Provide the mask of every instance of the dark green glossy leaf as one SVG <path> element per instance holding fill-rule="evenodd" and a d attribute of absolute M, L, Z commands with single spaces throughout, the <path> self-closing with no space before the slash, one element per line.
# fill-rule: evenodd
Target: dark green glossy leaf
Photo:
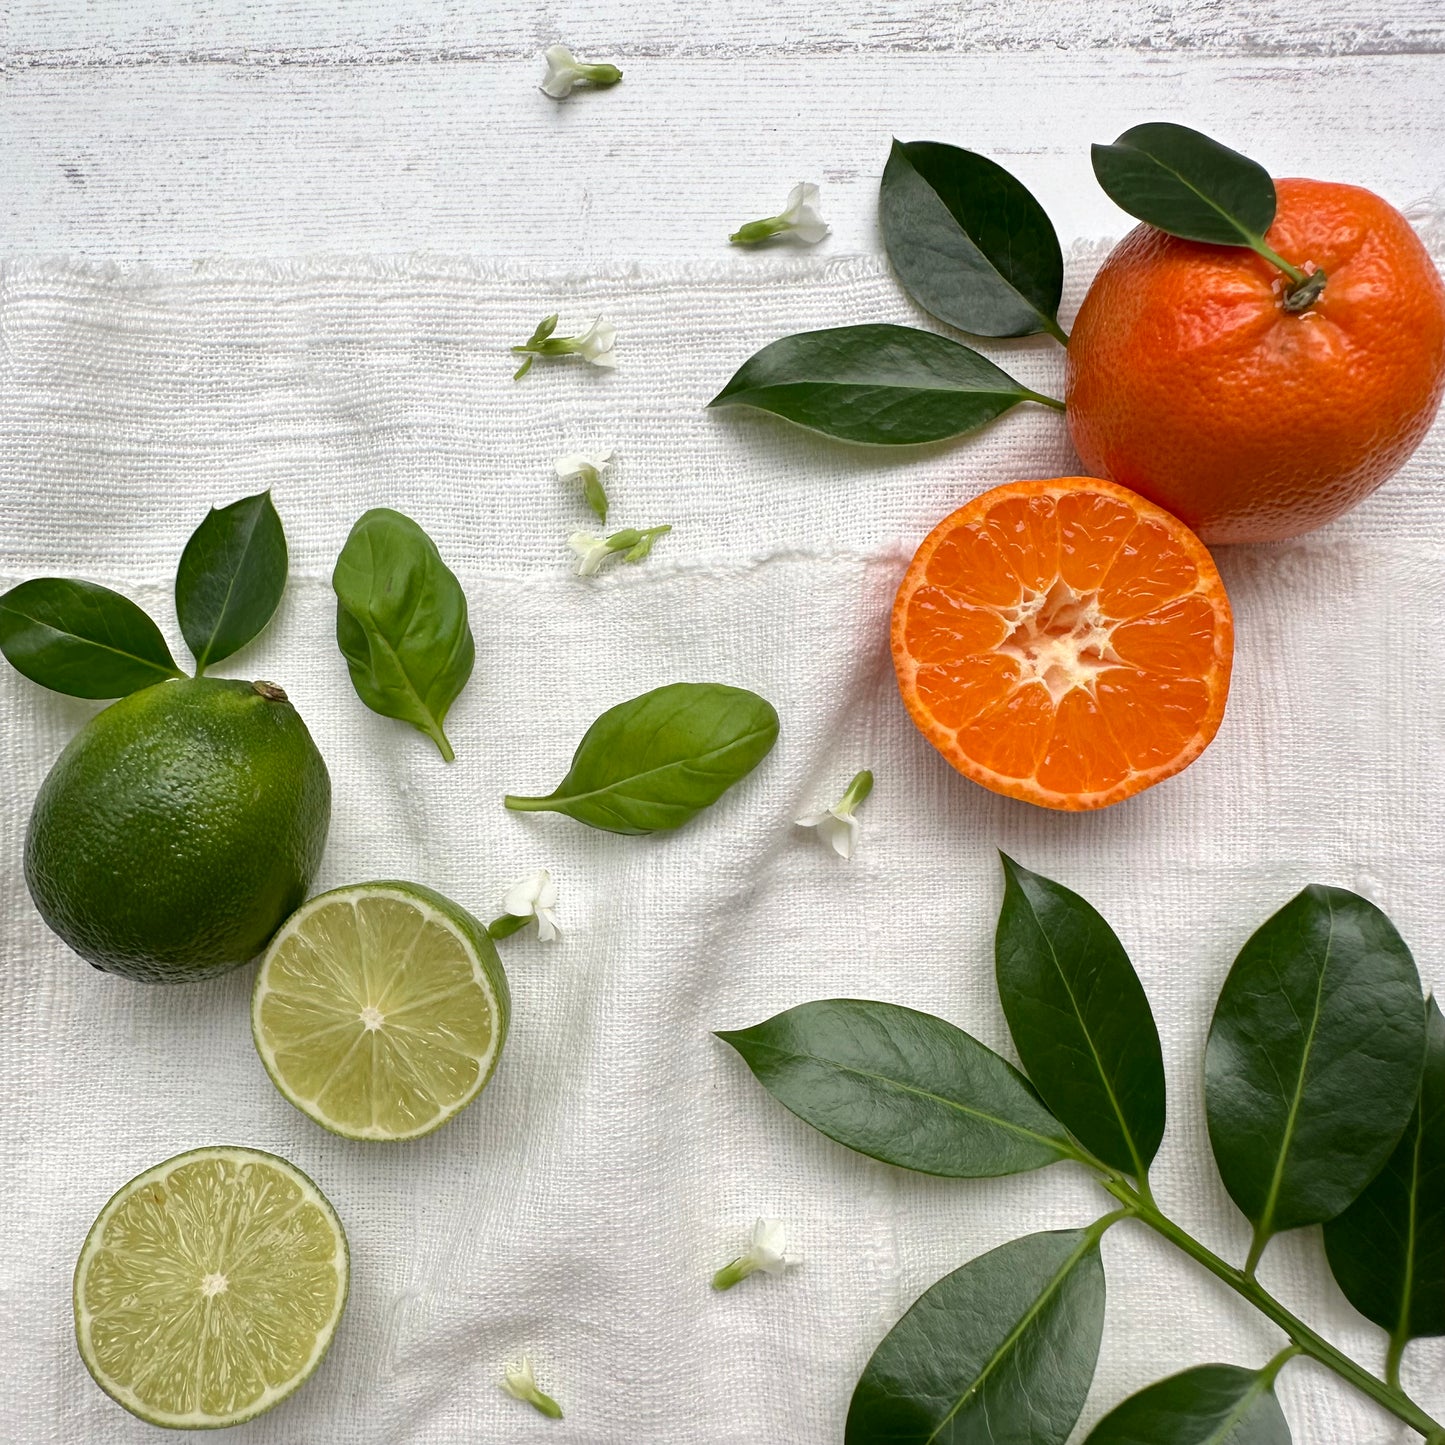
<path fill-rule="evenodd" d="M 1061 337 L 1056 318 L 1064 280 L 1060 244 L 1049 218 L 1032 194 L 1005 169 L 985 157 L 951 145 L 929 142 L 902 143 L 895 140 L 882 178 L 879 215 L 885 246 L 901 284 L 922 307 L 944 322 L 974 334 L 999 338 L 1047 332 Z"/>
<path fill-rule="evenodd" d="M 773 747 L 779 727 L 776 710 L 756 693 L 720 684 L 677 683 L 653 690 L 605 711 L 584 734 L 565 779 L 551 794 L 540 797 L 507 796 L 506 807 L 519 811 L 555 811 L 607 832 L 640 835 L 681 826 L 754 769 Z"/>
<path fill-rule="evenodd" d="M 717 1034 L 741 1055 L 760 1082 L 789 1110 L 835 1141 L 864 1154 L 907 1169 L 950 1177 L 988 1177 L 1032 1170 L 1058 1161 L 1070 1153 L 1068 1137 L 1022 1076 L 1009 1063 L 963 1031 L 933 1016 L 888 1003 L 835 999 L 803 1004 L 747 1029 Z"/>
<path fill-rule="evenodd" d="M 1121 134 L 1112 145 L 1095 144 L 1092 148 L 1093 167 L 1099 183 L 1115 203 L 1131 215 L 1169 233 L 1191 240 L 1244 247 L 1263 237 L 1275 217 L 1276 192 L 1269 174 L 1256 162 L 1185 126 L 1161 122 L 1139 125 Z"/>
<path fill-rule="evenodd" d="M 408 517 L 386 508 L 365 512 L 352 529 L 335 567 L 332 583 L 338 599 L 337 638 L 358 695 L 374 712 L 407 722 L 432 739 L 448 762 L 454 754 L 442 728 L 448 711 L 472 673 L 475 655 L 465 593 L 426 532 Z"/>
<path fill-rule="evenodd" d="M 1149 1386 L 1123 1402 L 1093 1429 L 1084 1445 L 1290 1445 L 1291 1432 L 1272 1388 L 1270 1374 L 1229 1365 L 1211 1364 L 1190 1369 Z"/>
<path fill-rule="evenodd" d="M 181 676 L 158 627 L 140 607 L 114 591 L 85 581 L 61 578 L 41 578 L 22 583 L 0 597 L 0 650 L 17 670 L 37 683 L 63 694 L 92 699 L 116 699 L 167 679 Z"/>
<path fill-rule="evenodd" d="M 1024 400 L 1044 400 L 970 348 L 935 333 L 897 325 L 869 324 L 802 333 L 775 341 L 747 360 L 710 405 L 714 407 L 745 405 L 768 411 L 795 423 L 843 440 L 890 445 L 930 442 L 972 432 Z"/>
<path fill-rule="evenodd" d="M 1394 1149 L 1415 1105 L 1424 1054 L 1425 1012 L 1417 971 L 1408 949 L 1386 916 L 1369 901 L 1343 889 L 1312 885 L 1278 911 L 1248 940 L 1229 973 L 1215 1010 L 1206 1051 L 1206 1104 L 1213 1153 L 1230 1196 L 1256 1227 L 1255 1255 L 1274 1232 L 1330 1220 L 1354 1202 Z"/>
<path fill-rule="evenodd" d="M 198 663 L 198 671 L 235 653 L 263 631 L 280 602 L 286 584 L 288 559 L 283 528 L 268 491 L 210 511 L 188 541 L 179 563 L 175 587 L 176 608 L 183 635 Z"/>
<path fill-rule="evenodd" d="M 1159 1037 L 1145 992 L 1118 938 L 1100 914 L 1077 893 L 1025 869 L 1004 856 L 1005 892 L 996 935 L 996 973 L 1003 1009 L 1025 1070 L 1051 1110 L 1088 1149 L 1109 1165 L 1140 1177 L 1155 1156 L 1165 1128 L 1165 1081 Z"/>
<path fill-rule="evenodd" d="M 1402 1345 L 1413 1338 L 1445 1335 L 1445 1019 L 1433 998 L 1428 1004 L 1427 1047 L 1419 1101 L 1404 1134 L 1382 1171 L 1345 1212 L 1325 1226 L 1324 1237 L 1331 1270 L 1347 1297 L 1360 1312 L 1390 1333 Z"/>
<path fill-rule="evenodd" d="M 1012 1241 L 962 1266 L 926 1291 L 877 1347 L 854 1391 L 847 1420 L 846 1445 L 1063 1445 L 1082 1410 L 1095 1370 L 1105 1311 L 1105 1283 L 1096 1226 L 1086 1230 L 1036 1234 Z"/>

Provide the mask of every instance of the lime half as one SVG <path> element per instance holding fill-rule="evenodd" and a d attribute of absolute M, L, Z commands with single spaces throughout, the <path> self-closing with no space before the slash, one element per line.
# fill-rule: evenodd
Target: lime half
<path fill-rule="evenodd" d="M 154 1425 L 178 1428 L 218 1428 L 248 1420 L 283 1400 L 310 1377 L 330 1345 L 348 1295 L 349 1265 L 346 1237 L 330 1204 L 306 1175 L 281 1158 L 248 1148 L 219 1146 L 178 1155 L 136 1176 L 112 1197 L 93 1224 L 77 1261 L 73 1292 L 77 1342 L 83 1361 L 100 1387 L 127 1410 Z"/>
<path fill-rule="evenodd" d="M 283 925 L 270 944 L 257 975 L 252 1004 L 252 1032 L 261 1060 L 282 1095 L 319 1124 L 345 1137 L 367 1140 L 402 1140 L 429 1133 L 457 1114 L 482 1091 L 498 1060 L 509 1022 L 509 995 L 504 972 L 486 928 L 462 908 L 433 891 L 408 883 L 380 882 L 341 888 L 309 900 Z"/>

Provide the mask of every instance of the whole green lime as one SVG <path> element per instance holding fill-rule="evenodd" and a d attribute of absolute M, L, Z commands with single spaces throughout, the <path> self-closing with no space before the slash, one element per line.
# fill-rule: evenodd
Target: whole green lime
<path fill-rule="evenodd" d="M 69 742 L 40 788 L 31 816 L 25 846 L 25 875 L 33 900 L 46 922 L 71 948 L 99 969 L 148 982 L 185 982 L 221 973 L 255 957 L 306 895 L 325 846 L 330 814 L 330 779 L 325 765 L 297 711 L 274 684 L 201 678 L 166 681 L 128 696 L 100 712 Z"/>

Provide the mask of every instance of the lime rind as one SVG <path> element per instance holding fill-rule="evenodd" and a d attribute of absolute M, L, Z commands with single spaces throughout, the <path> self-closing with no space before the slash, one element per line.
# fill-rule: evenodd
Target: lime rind
<path fill-rule="evenodd" d="M 267 1074 L 284 1098 L 317 1124 L 337 1136 L 364 1142 L 398 1142 L 422 1137 L 442 1127 L 473 1102 L 489 1082 L 499 1060 L 508 1029 L 510 998 L 505 972 L 484 926 L 464 909 L 434 890 L 412 883 L 388 880 L 339 887 L 308 900 L 281 927 L 266 950 L 254 982 L 251 1017 L 253 1041 Z M 492 1022 L 491 1035 L 484 1052 L 477 1056 L 474 1082 L 412 1129 L 387 1129 L 375 1123 L 357 1128 L 341 1122 L 287 1078 L 262 1016 L 266 1001 L 274 995 L 271 976 L 285 944 L 302 932 L 305 924 L 321 909 L 340 903 L 355 905 L 373 899 L 391 899 L 406 905 L 426 924 L 440 928 L 461 946 L 471 967 L 472 982 L 481 990 Z M 365 976 L 366 960 L 358 960 L 360 978 Z"/>
<path fill-rule="evenodd" d="M 175 1429 L 200 1430 L 227 1428 L 255 1418 L 290 1396 L 311 1378 L 330 1348 L 349 1296 L 350 1272 L 349 1245 L 341 1221 L 327 1198 L 305 1173 L 282 1157 L 249 1146 L 205 1146 L 170 1157 L 135 1176 L 112 1195 L 87 1232 L 73 1275 L 73 1313 L 78 1353 L 99 1388 L 129 1413 L 151 1425 Z M 204 1160 L 224 1160 L 238 1165 L 262 1163 L 279 1172 L 301 1191 L 304 1202 L 314 1205 L 331 1227 L 336 1246 L 333 1263 L 340 1281 L 331 1315 L 318 1331 L 310 1356 L 295 1373 L 279 1385 L 268 1387 L 254 1403 L 240 1410 L 218 1415 L 197 1410 L 183 1414 L 154 1409 L 146 1404 L 134 1390 L 113 1379 L 96 1359 L 93 1338 L 94 1313 L 84 1303 L 84 1286 L 91 1266 L 106 1244 L 105 1228 L 142 1187 L 168 1178 L 177 1168 Z"/>

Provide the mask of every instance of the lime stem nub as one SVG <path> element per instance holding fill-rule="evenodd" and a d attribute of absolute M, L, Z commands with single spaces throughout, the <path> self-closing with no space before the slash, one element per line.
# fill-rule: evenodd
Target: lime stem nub
<path fill-rule="evenodd" d="M 289 700 L 287 694 L 282 687 L 272 682 L 259 680 L 252 683 L 253 690 L 259 695 L 269 701 L 284 702 Z"/>

